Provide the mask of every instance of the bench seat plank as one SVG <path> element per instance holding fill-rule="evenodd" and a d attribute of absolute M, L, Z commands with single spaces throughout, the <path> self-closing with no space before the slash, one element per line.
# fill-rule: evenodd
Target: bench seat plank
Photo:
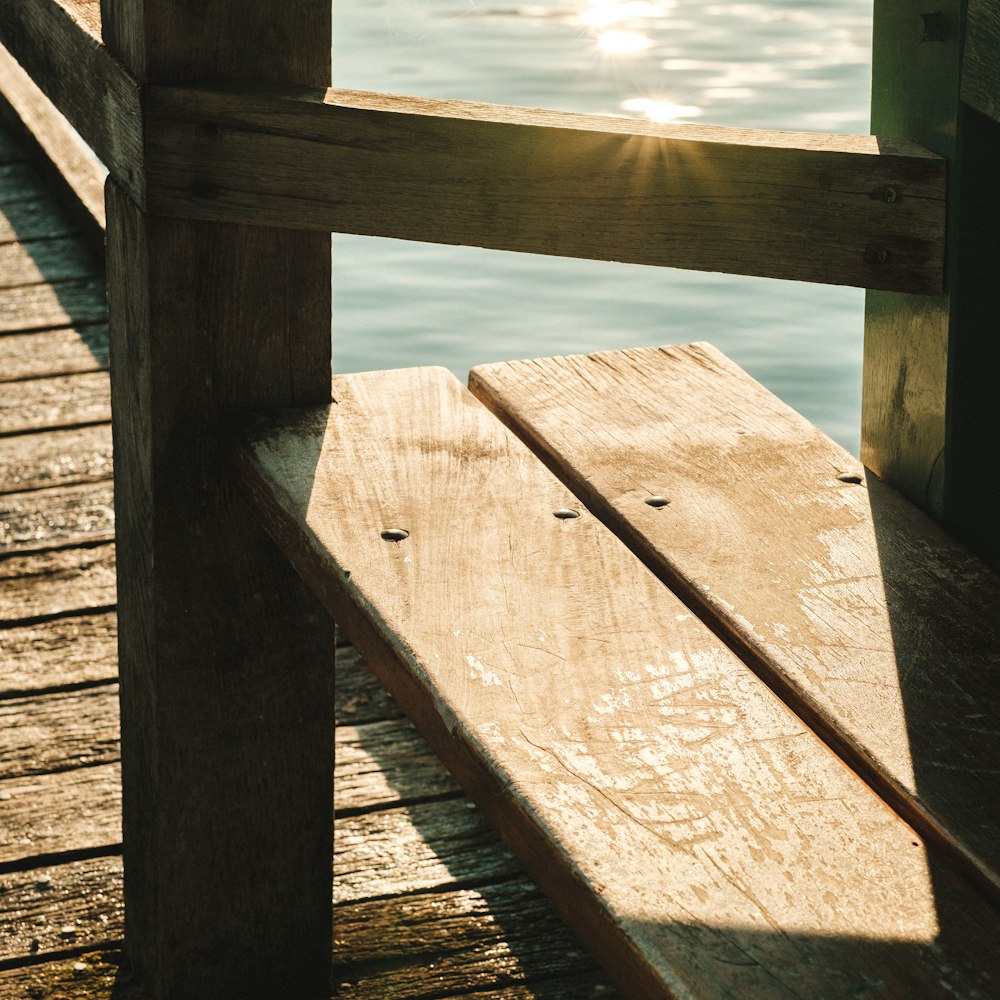
<path fill-rule="evenodd" d="M 331 406 L 260 422 L 237 455 L 240 475 L 269 530 L 436 750 L 630 997 L 991 996 L 1000 989 L 997 915 L 799 720 L 504 428 L 442 369 L 337 377 Z M 402 541 L 384 540 L 383 530 L 408 530 Z M 579 512 L 575 519 L 554 517 L 562 508 Z"/>
<path fill-rule="evenodd" d="M 472 391 L 516 430 L 601 519 L 700 614 L 912 822 L 949 844 L 994 888 L 1000 888 L 1000 796 L 996 795 L 1000 731 L 1000 580 L 905 499 L 862 468 L 859 462 L 707 344 L 487 365 L 471 374 Z M 657 509 L 643 501 L 662 493 L 671 504 Z"/>

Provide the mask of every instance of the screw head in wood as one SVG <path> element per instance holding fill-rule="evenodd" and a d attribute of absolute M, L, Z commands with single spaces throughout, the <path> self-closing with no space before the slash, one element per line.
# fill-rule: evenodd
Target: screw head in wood
<path fill-rule="evenodd" d="M 381 531 L 381 538 L 388 541 L 399 542 L 408 538 L 409 534 L 407 530 L 400 528 L 389 528 Z"/>
<path fill-rule="evenodd" d="M 656 509 L 660 509 L 667 506 L 671 503 L 670 499 L 663 496 L 651 496 L 644 499 L 644 501 L 647 505 Z"/>
<path fill-rule="evenodd" d="M 553 511 L 553 516 L 560 520 L 573 519 L 577 518 L 580 516 L 578 511 L 567 508 L 559 508 Z"/>
<path fill-rule="evenodd" d="M 863 484 L 863 477 L 857 473 L 842 473 L 837 476 L 838 481 L 850 484 L 859 485 Z"/>

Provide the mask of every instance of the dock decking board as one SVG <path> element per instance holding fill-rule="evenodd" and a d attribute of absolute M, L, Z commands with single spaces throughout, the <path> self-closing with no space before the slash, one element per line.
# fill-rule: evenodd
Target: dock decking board
<path fill-rule="evenodd" d="M 8 435 L 48 429 L 58 429 L 87 424 L 110 422 L 109 380 L 107 372 L 98 371 L 50 378 L 29 379 L 7 383 L 0 399 L 0 435 Z"/>
<path fill-rule="evenodd" d="M 11 553 L 32 551 L 47 547 L 88 544 L 111 541 L 114 537 L 113 487 L 109 480 L 74 486 L 52 488 L 0 495 L 0 556 Z"/>
<path fill-rule="evenodd" d="M 55 329 L 24 334 L 10 334 L 0 337 L 0 381 L 4 382 L 32 378 L 40 378 L 105 370 L 108 366 L 108 333 L 106 324 L 96 324 L 89 327 Z"/>
<path fill-rule="evenodd" d="M 26 434 L 0 438 L 0 495 L 38 489 L 110 480 L 112 476 L 112 448 L 110 423 L 61 430 Z"/>

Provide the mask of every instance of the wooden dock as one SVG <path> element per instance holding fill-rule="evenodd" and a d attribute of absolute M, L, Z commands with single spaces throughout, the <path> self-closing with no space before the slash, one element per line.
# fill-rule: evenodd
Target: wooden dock
<path fill-rule="evenodd" d="M 123 926 L 114 538 L 107 332 L 102 259 L 92 251 L 93 235 L 47 189 L 27 146 L 0 131 L 0 695 L 0 998 L 110 997 L 123 995 L 119 963 Z M 548 1000 L 619 996 L 353 650 L 343 645 L 337 653 L 333 981 L 338 999 L 471 996 Z"/>

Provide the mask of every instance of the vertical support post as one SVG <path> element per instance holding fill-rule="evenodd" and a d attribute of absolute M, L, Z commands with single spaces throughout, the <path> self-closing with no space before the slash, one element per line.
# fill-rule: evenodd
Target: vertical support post
<path fill-rule="evenodd" d="M 960 79 L 966 0 L 874 0 L 872 133 L 914 139 L 949 159 L 949 220 L 946 295 L 930 297 L 870 291 L 867 295 L 862 420 L 862 461 L 939 520 L 995 567 L 1000 567 L 1000 536 L 991 522 L 1000 506 L 1000 469 L 992 459 L 1000 442 L 1000 417 L 993 401 L 999 358 L 993 320 L 1000 305 L 995 227 L 1000 219 L 1000 196 L 989 172 L 1000 150 L 1000 128 L 960 102 Z"/>
<path fill-rule="evenodd" d="M 226 473 L 226 423 L 243 410 L 327 402 L 330 383 L 330 242 L 326 235 L 148 217 L 113 181 L 108 184 L 108 274 L 112 345 L 123 751 L 126 951 L 135 973 L 152 1000 L 328 997 L 332 917 L 333 627 L 251 517 Z M 331 13 L 328 0 L 211 0 L 101 0 L 105 39 L 130 70 L 146 83 L 247 78 L 327 85 L 330 77 Z"/>

